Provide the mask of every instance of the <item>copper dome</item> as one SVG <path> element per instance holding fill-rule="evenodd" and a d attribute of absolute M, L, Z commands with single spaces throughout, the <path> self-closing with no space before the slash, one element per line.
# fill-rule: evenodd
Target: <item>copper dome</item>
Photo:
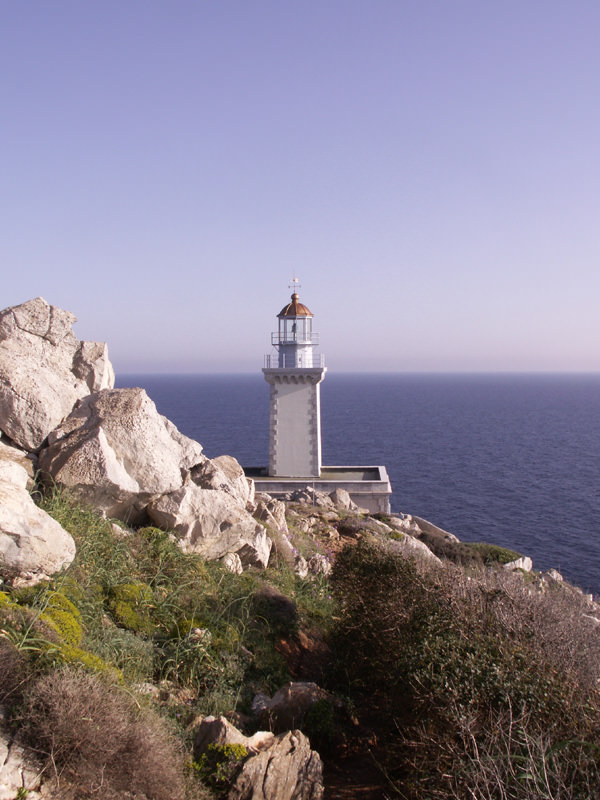
<path fill-rule="evenodd" d="M 299 302 L 299 297 L 297 293 L 291 295 L 291 302 L 282 309 L 277 318 L 288 317 L 313 317 L 312 313 L 306 306 Z"/>

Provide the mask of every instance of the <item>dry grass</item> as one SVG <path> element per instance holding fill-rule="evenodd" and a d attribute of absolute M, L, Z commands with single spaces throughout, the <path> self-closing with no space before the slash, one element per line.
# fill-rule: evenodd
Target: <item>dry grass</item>
<path fill-rule="evenodd" d="M 165 721 L 150 712 L 142 713 L 128 696 L 116 687 L 108 685 L 98 677 L 82 671 L 63 668 L 40 677 L 28 690 L 25 700 L 26 735 L 31 744 L 47 761 L 48 767 L 59 781 L 65 778 L 71 787 L 76 786 L 80 798 L 96 797 L 108 800 L 131 798 L 138 800 L 178 800 L 184 796 L 182 759 L 180 750 Z"/>

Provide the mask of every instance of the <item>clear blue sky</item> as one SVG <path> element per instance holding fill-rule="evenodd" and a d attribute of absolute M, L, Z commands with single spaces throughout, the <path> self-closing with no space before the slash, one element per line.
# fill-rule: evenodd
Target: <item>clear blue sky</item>
<path fill-rule="evenodd" d="M 0 307 L 16 304 L 38 295 L 77 314 L 79 338 L 106 340 L 117 372 L 170 372 L 259 371 L 293 274 L 301 279 L 301 299 L 312 309 L 330 371 L 600 370 L 600 4 L 595 0 L 422 0 L 0 0 Z"/>

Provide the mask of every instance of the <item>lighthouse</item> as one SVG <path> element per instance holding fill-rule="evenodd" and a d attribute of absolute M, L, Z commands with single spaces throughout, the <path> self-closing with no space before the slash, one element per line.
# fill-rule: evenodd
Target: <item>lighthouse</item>
<path fill-rule="evenodd" d="M 297 279 L 293 279 L 291 301 L 285 305 L 278 315 L 278 329 L 271 334 L 271 343 L 276 352 L 266 356 L 263 374 L 270 387 L 269 465 L 268 474 L 273 477 L 304 478 L 320 478 L 321 469 L 320 384 L 326 373 L 323 356 L 314 351 L 320 337 L 312 331 L 313 313 L 299 300 Z"/>
<path fill-rule="evenodd" d="M 391 484 L 384 465 L 322 466 L 321 454 L 320 385 L 325 376 L 324 357 L 314 350 L 319 343 L 319 335 L 313 332 L 313 314 L 300 300 L 298 293 L 298 280 L 294 278 L 290 287 L 294 290 L 290 300 L 277 315 L 278 329 L 270 335 L 274 351 L 265 357 L 263 375 L 270 387 L 269 466 L 244 466 L 245 475 L 254 481 L 257 492 L 267 494 L 275 498 L 290 499 L 296 491 L 303 491 L 307 488 L 329 494 L 339 489 L 345 490 L 358 507 L 374 512 L 390 513 Z"/>

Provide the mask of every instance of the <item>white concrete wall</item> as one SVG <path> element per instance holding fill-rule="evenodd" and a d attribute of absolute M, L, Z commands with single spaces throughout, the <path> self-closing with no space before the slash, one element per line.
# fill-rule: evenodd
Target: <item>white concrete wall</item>
<path fill-rule="evenodd" d="M 319 477 L 321 468 L 320 393 L 320 383 L 325 373 L 325 368 L 300 370 L 266 369 L 262 371 L 270 386 L 270 429 L 269 452 L 269 475 L 274 476 L 301 477 Z"/>

